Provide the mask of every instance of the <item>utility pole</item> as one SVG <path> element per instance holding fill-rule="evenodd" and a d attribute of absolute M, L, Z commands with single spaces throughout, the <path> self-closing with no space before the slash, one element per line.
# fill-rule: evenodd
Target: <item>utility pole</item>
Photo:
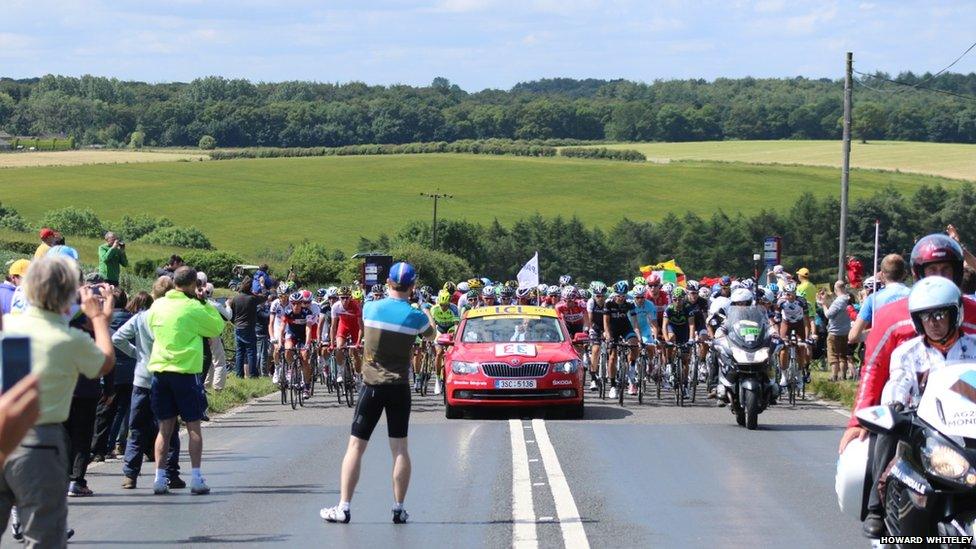
<path fill-rule="evenodd" d="M 847 242 L 848 201 L 849 187 L 851 139 L 852 105 L 852 74 L 853 68 L 852 61 L 853 57 L 852 52 L 846 52 L 846 65 L 844 95 L 843 133 L 843 150 L 841 184 L 839 240 L 838 275 L 838 280 L 846 280 L 846 270 L 845 266 Z"/>
<path fill-rule="evenodd" d="M 433 200 L 433 212 L 432 235 L 432 240 L 431 249 L 436 250 L 437 248 L 437 204 L 440 199 L 450 199 L 455 198 L 451 195 L 437 192 L 433 193 L 420 193 L 420 195 Z"/>

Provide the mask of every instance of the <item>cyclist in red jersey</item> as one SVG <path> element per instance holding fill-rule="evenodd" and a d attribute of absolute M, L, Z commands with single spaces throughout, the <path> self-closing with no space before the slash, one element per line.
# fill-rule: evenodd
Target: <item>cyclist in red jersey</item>
<path fill-rule="evenodd" d="M 362 331 L 362 308 L 359 302 L 353 299 L 351 290 L 344 286 L 338 289 L 339 302 L 332 306 L 331 314 L 332 322 L 330 328 L 330 341 L 335 350 L 337 364 L 343 364 L 345 357 L 345 347 L 349 346 L 353 347 L 359 344 Z M 361 371 L 361 359 L 358 353 L 352 353 L 355 369 L 357 373 Z"/>
<path fill-rule="evenodd" d="M 561 291 L 561 299 L 555 306 L 555 310 L 558 316 L 563 318 L 569 332 L 571 338 L 578 333 L 585 333 L 590 329 L 586 322 L 587 317 L 585 308 L 579 303 L 579 292 L 573 285 L 566 285 Z"/>

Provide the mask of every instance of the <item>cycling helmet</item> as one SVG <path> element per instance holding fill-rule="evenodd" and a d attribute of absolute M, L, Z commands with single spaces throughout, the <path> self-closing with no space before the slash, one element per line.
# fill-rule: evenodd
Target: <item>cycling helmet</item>
<path fill-rule="evenodd" d="M 863 284 L 864 289 L 870 292 L 874 292 L 880 284 L 879 284 L 877 279 L 873 276 L 866 278 Z"/>
<path fill-rule="evenodd" d="M 592 297 L 592 293 L 589 290 L 585 289 L 579 289 L 578 291 L 580 298 L 581 299 L 588 300 Z"/>
<path fill-rule="evenodd" d="M 920 313 L 944 309 L 949 309 L 950 328 L 947 337 L 955 332 L 956 328 L 961 325 L 963 318 L 963 311 L 962 296 L 958 286 L 946 278 L 934 276 L 923 278 L 913 285 L 908 298 L 908 308 L 917 333 L 924 334 Z"/>
<path fill-rule="evenodd" d="M 306 303 L 310 303 L 312 300 L 312 296 L 313 298 L 311 291 L 307 290 L 301 290 L 301 297 L 302 301 Z"/>
<path fill-rule="evenodd" d="M 646 280 L 647 285 L 652 286 L 657 286 L 661 285 L 661 279 L 659 275 L 655 274 L 651 274 Z"/>
<path fill-rule="evenodd" d="M 452 294 L 457 290 L 457 287 L 453 282 L 449 281 L 443 285 L 443 290 L 445 290 Z"/>
<path fill-rule="evenodd" d="M 494 287 L 490 286 L 484 286 L 481 291 L 482 298 L 489 298 L 495 299 L 495 291 Z"/>
<path fill-rule="evenodd" d="M 738 288 L 731 293 L 730 300 L 732 305 L 740 305 L 744 306 L 751 305 L 753 298 L 753 293 L 749 289 L 743 288 Z"/>
<path fill-rule="evenodd" d="M 385 292 L 383 286 L 379 284 L 374 284 L 370 289 L 370 293 L 374 295 L 383 295 Z"/>
<path fill-rule="evenodd" d="M 576 289 L 571 285 L 567 285 L 561 289 L 561 298 L 564 300 L 569 300 L 574 298 L 574 294 L 576 293 Z"/>
<path fill-rule="evenodd" d="M 661 291 L 663 292 L 667 295 L 671 295 L 675 288 L 675 284 L 668 282 L 662 284 Z"/>
<path fill-rule="evenodd" d="M 632 285 L 636 287 L 638 285 L 644 285 L 645 281 L 643 277 L 641 276 L 636 276 L 632 281 Z"/>
<path fill-rule="evenodd" d="M 786 294 L 791 294 L 795 295 L 796 293 L 796 284 L 792 283 L 791 283 L 784 285 L 783 292 Z"/>
<path fill-rule="evenodd" d="M 721 277 L 720 281 L 720 285 L 724 287 L 725 286 L 729 286 L 733 283 L 732 282 L 731 278 L 727 275 Z"/>
<path fill-rule="evenodd" d="M 331 298 L 338 297 L 338 288 L 334 286 L 330 287 L 326 290 L 326 298 Z"/>
<path fill-rule="evenodd" d="M 510 299 L 514 297 L 516 292 L 514 288 L 510 286 L 506 285 L 500 289 L 500 296 L 504 299 Z"/>
<path fill-rule="evenodd" d="M 476 278 L 472 278 L 467 281 L 468 288 L 471 290 L 478 290 L 482 289 L 484 285 L 480 279 Z"/>
<path fill-rule="evenodd" d="M 514 290 L 518 287 L 518 282 L 514 280 L 509 280 L 504 283 L 504 287 L 510 288 Z"/>
<path fill-rule="evenodd" d="M 362 300 L 364 296 L 364 293 L 362 289 L 356 288 L 352 293 L 352 298 L 358 300 Z"/>
<path fill-rule="evenodd" d="M 536 289 L 539 294 L 540 295 L 544 295 L 549 287 L 545 284 L 539 284 L 536 288 Z"/>
<path fill-rule="evenodd" d="M 449 304 L 451 297 L 452 293 L 445 290 L 443 290 L 438 293 L 436 300 L 437 304 L 440 305 Z"/>
<path fill-rule="evenodd" d="M 462 281 L 457 284 L 457 291 L 459 291 L 463 293 L 466 293 L 471 289 L 467 281 Z"/>
<path fill-rule="evenodd" d="M 625 280 L 620 280 L 614 284 L 614 292 L 621 294 L 625 294 L 629 291 L 630 287 L 629 282 Z"/>
<path fill-rule="evenodd" d="M 326 297 L 327 292 L 326 288 L 318 288 L 316 291 L 316 297 L 321 300 L 322 299 Z"/>
<path fill-rule="evenodd" d="M 676 300 L 685 297 L 686 293 L 685 289 L 679 286 L 674 288 L 671 293 L 672 297 Z"/>
<path fill-rule="evenodd" d="M 719 296 L 721 293 L 722 288 L 721 284 L 717 283 L 711 287 L 713 297 Z"/>
<path fill-rule="evenodd" d="M 733 291 L 740 288 L 744 288 L 745 287 L 743 283 L 737 280 L 731 283 L 730 288 Z"/>
<path fill-rule="evenodd" d="M 759 288 L 757 295 L 758 301 L 763 302 L 771 303 L 775 301 L 776 295 L 771 289 L 767 288 Z"/>
<path fill-rule="evenodd" d="M 282 281 L 278 286 L 278 294 L 287 294 L 291 293 L 291 283 L 286 281 Z"/>
<path fill-rule="evenodd" d="M 492 281 L 489 278 L 483 277 L 479 280 L 481 280 L 483 286 L 493 285 Z"/>
<path fill-rule="evenodd" d="M 596 296 L 605 296 L 607 292 L 607 287 L 603 282 L 599 281 L 594 281 L 590 283 L 589 290 Z"/>
<path fill-rule="evenodd" d="M 561 289 L 557 286 L 555 285 L 551 285 L 547 290 L 547 296 L 552 297 L 556 297 L 560 296 Z"/>
<path fill-rule="evenodd" d="M 515 290 L 515 294 L 516 298 L 521 299 L 528 298 L 532 296 L 533 289 L 528 287 L 521 287 Z"/>
<path fill-rule="evenodd" d="M 775 294 L 778 294 L 780 290 L 779 285 L 775 283 L 771 283 L 768 285 L 768 289 Z"/>
<path fill-rule="evenodd" d="M 697 292 L 700 288 L 699 282 L 695 280 L 691 280 L 687 281 L 686 286 L 689 291 L 695 291 Z"/>
<path fill-rule="evenodd" d="M 296 303 L 301 303 L 303 299 L 302 292 L 298 291 L 294 292 L 289 295 L 289 303 L 293 304 Z"/>
<path fill-rule="evenodd" d="M 476 302 L 480 295 L 478 290 L 469 290 L 465 295 L 468 303 L 473 304 Z"/>
<path fill-rule="evenodd" d="M 963 269 L 963 252 L 961 247 L 956 241 L 944 234 L 936 233 L 924 237 L 917 241 L 912 250 L 910 263 L 912 272 L 916 280 L 924 278 L 924 267 L 929 264 L 943 262 L 948 262 L 952 263 L 954 273 L 953 280 L 957 285 L 961 284 Z"/>
<path fill-rule="evenodd" d="M 339 297 L 350 297 L 352 293 L 349 287 L 345 286 L 342 286 L 337 289 L 336 294 Z"/>
<path fill-rule="evenodd" d="M 849 442 L 837 461 L 835 481 L 835 490 L 841 511 L 851 517 L 861 520 L 864 495 L 868 492 L 865 488 L 865 482 L 868 477 L 867 473 L 869 452 L 869 440 L 863 440 L 856 438 Z"/>
<path fill-rule="evenodd" d="M 754 286 L 754 280 L 751 278 L 746 278 L 741 282 L 742 287 L 746 288 L 747 289 L 752 290 Z"/>
<path fill-rule="evenodd" d="M 647 291 L 647 287 L 643 284 L 636 284 L 633 288 L 634 297 L 639 296 L 645 296 Z"/>
<path fill-rule="evenodd" d="M 572 280 L 571 276 L 567 274 L 566 274 L 559 276 L 559 285 L 562 286 L 566 286 L 570 284 Z"/>

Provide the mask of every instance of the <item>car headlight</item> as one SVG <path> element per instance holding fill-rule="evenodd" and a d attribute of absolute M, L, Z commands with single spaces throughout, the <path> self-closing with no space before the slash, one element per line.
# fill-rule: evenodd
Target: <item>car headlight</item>
<path fill-rule="evenodd" d="M 578 360 L 572 360 L 553 364 L 553 372 L 557 373 L 568 374 L 576 373 L 579 369 L 580 361 Z"/>
<path fill-rule="evenodd" d="M 927 471 L 932 474 L 950 481 L 971 486 L 976 485 L 976 473 L 971 466 L 967 458 L 950 446 L 942 443 L 929 436 L 922 450 L 922 458 Z"/>
<path fill-rule="evenodd" d="M 478 363 L 473 362 L 453 361 L 451 366 L 453 374 L 472 374 L 478 372 Z"/>

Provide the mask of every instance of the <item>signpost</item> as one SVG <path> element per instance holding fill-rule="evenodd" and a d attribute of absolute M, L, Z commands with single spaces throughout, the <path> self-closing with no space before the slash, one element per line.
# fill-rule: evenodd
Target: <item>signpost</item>
<path fill-rule="evenodd" d="M 782 238 L 778 236 L 769 236 L 764 239 L 763 252 L 763 260 L 766 272 L 770 270 L 776 265 L 781 264 L 782 244 Z"/>
<path fill-rule="evenodd" d="M 354 258 L 363 258 L 363 262 L 361 266 L 360 278 L 364 291 L 368 292 L 370 287 L 375 284 L 385 284 L 389 271 L 392 265 L 392 256 L 379 254 L 369 254 L 356 254 Z"/>

